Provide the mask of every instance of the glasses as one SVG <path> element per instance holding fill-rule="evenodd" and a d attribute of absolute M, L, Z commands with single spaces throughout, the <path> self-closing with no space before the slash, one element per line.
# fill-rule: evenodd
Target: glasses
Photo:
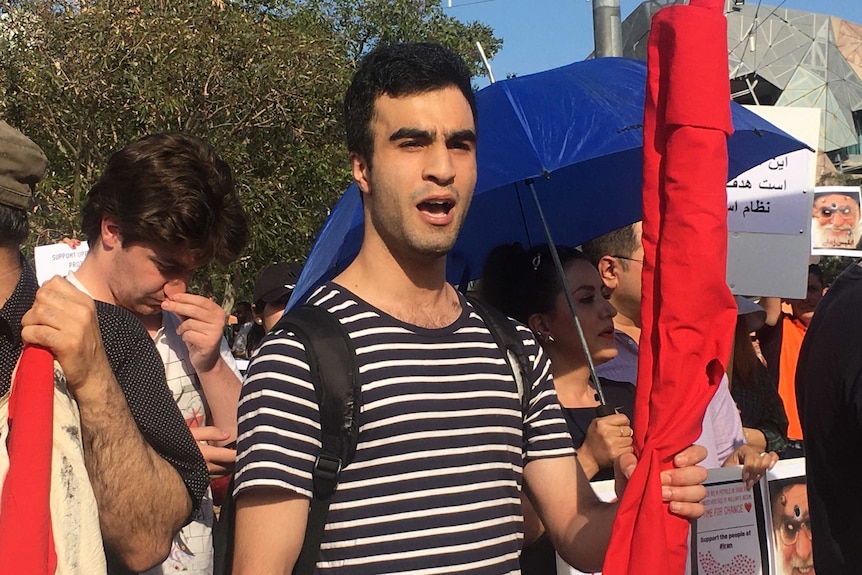
<path fill-rule="evenodd" d="M 644 264 L 643 260 L 640 260 L 624 256 L 618 255 L 614 255 L 610 257 L 613 257 L 619 259 L 621 259 L 638 263 L 642 265 Z"/>
<path fill-rule="evenodd" d="M 804 533 L 809 542 L 812 538 L 810 519 L 798 520 L 794 518 L 786 517 L 782 517 L 779 529 L 780 539 L 784 545 L 790 546 L 795 544 L 798 538 L 800 531 Z"/>
<path fill-rule="evenodd" d="M 851 219 L 856 217 L 856 211 L 853 206 L 847 205 L 837 206 L 839 205 L 833 204 L 830 206 L 826 206 L 818 208 L 818 218 L 830 219 L 837 215 L 841 219 Z"/>

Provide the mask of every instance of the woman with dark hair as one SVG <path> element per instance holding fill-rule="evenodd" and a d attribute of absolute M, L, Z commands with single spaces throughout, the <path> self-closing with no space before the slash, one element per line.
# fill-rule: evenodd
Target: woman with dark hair
<path fill-rule="evenodd" d="M 582 467 L 589 478 L 606 479 L 613 477 L 613 461 L 622 454 L 632 451 L 632 430 L 630 426 L 634 399 L 634 385 L 607 380 L 601 381 L 607 403 L 618 410 L 617 414 L 596 418 L 596 409 L 599 405 L 594 385 L 590 380 L 589 366 L 548 247 L 543 244 L 527 251 L 517 244 L 496 247 L 486 260 L 480 285 L 480 298 L 531 328 L 551 360 L 554 385 Z M 593 362 L 600 365 L 617 355 L 613 333 L 613 321 L 616 311 L 608 300 L 609 295 L 595 267 L 576 249 L 560 246 L 558 251 Z"/>
<path fill-rule="evenodd" d="M 613 479 L 613 462 L 618 456 L 632 451 L 632 435 L 631 420 L 634 402 L 634 388 L 631 384 L 602 379 L 601 383 L 607 404 L 617 409 L 617 413 L 596 418 L 599 403 L 595 389 L 590 380 L 589 366 L 547 244 L 526 251 L 518 244 L 497 246 L 486 259 L 479 291 L 480 298 L 531 328 L 551 362 L 555 389 L 582 468 L 590 479 Z M 576 249 L 559 246 L 558 251 L 566 278 L 593 362 L 599 365 L 617 356 L 612 321 L 617 312 L 608 300 L 609 295 L 595 267 Z M 535 575 L 556 572 L 553 548 L 528 499 L 522 497 L 525 525 L 525 537 L 520 569 L 524 575 Z"/>
<path fill-rule="evenodd" d="M 750 336 L 764 324 L 766 312 L 762 307 L 741 296 L 737 296 L 738 317 L 735 335 L 732 362 L 732 371 L 729 375 L 731 394 L 740 412 L 746 443 L 755 449 L 764 452 L 781 452 L 787 445 L 788 420 L 776 385 L 771 378 L 766 367 L 757 356 Z"/>

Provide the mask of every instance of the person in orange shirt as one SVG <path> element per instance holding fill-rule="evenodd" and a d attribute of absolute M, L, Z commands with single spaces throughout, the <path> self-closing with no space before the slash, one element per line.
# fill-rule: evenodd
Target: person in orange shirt
<path fill-rule="evenodd" d="M 762 353 L 773 381 L 778 382 L 778 390 L 784 405 L 789 424 L 787 433 L 789 444 L 781 456 L 788 457 L 803 455 L 802 444 L 803 434 L 798 413 L 795 390 L 795 377 L 797 361 L 805 332 L 823 295 L 825 286 L 823 272 L 818 264 L 810 264 L 808 270 L 808 284 L 806 298 L 787 300 L 791 308 L 791 314 L 784 313 L 781 308 L 781 299 L 772 297 L 760 299 L 760 303 L 767 313 L 765 324 L 757 333 Z"/>

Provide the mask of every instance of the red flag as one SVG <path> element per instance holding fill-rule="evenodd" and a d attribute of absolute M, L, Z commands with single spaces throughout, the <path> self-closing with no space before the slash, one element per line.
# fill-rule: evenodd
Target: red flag
<path fill-rule="evenodd" d="M 726 24 L 722 0 L 691 0 L 690 4 L 662 8 L 653 19 L 648 50 L 648 73 L 644 122 L 643 227 L 644 261 L 638 379 L 634 418 L 635 446 L 640 462 L 623 496 L 604 565 L 604 575 L 631 573 L 684 573 L 687 551 L 688 521 L 671 514 L 661 499 L 660 471 L 672 467 L 672 457 L 698 439 L 705 411 L 729 360 L 736 315 L 735 302 L 726 284 L 727 235 L 726 183 L 728 171 L 726 139 L 732 132 L 727 64 Z"/>
<path fill-rule="evenodd" d="M 26 346 L 21 355 L 14 377 L 9 404 L 9 435 L 7 439 L 9 466 L 0 498 L 0 575 L 46 575 L 55 573 L 57 559 L 53 541 L 50 513 L 50 492 L 53 433 L 53 396 L 54 390 L 53 355 L 41 347 Z"/>

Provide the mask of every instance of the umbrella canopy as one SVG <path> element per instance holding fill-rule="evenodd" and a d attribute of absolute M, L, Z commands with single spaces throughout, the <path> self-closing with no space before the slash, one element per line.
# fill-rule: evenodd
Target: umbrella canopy
<path fill-rule="evenodd" d="M 541 73 L 500 81 L 478 92 L 479 139 L 477 152 L 478 176 L 472 204 L 458 240 L 447 261 L 447 280 L 460 286 L 480 275 L 484 259 L 495 245 L 520 241 L 525 247 L 546 241 L 533 199 L 523 182 L 532 179 L 556 243 L 574 245 L 641 219 L 641 188 L 644 98 L 646 81 L 646 64 L 618 57 L 579 62 Z M 353 260 L 361 245 L 363 222 L 358 188 L 351 186 L 337 203 L 314 245 L 288 307 L 306 298 L 312 288 L 335 276 Z M 729 142 L 728 179 L 771 158 L 806 146 L 741 106 L 731 105 L 735 133 Z"/>

